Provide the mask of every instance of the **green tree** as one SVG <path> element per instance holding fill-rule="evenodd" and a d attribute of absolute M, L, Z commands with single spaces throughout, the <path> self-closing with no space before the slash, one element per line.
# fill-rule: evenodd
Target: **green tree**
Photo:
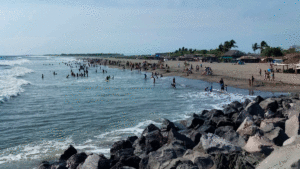
<path fill-rule="evenodd" d="M 279 56 L 283 56 L 282 49 L 280 47 L 274 48 L 268 46 L 268 47 L 265 48 L 262 53 L 263 56 L 267 56 L 268 57 L 273 56 L 277 57 Z"/>
<path fill-rule="evenodd" d="M 265 48 L 269 47 L 265 41 L 262 41 L 260 46 L 261 52 L 262 53 Z"/>
<path fill-rule="evenodd" d="M 225 41 L 224 44 L 224 52 L 226 52 L 230 50 L 231 48 L 231 43 L 229 41 Z"/>
<path fill-rule="evenodd" d="M 256 43 L 252 45 L 252 48 L 254 52 L 258 49 L 259 49 L 259 45 L 258 47 L 257 43 Z"/>
<path fill-rule="evenodd" d="M 185 51 L 185 47 L 182 47 L 182 51 Z"/>
<path fill-rule="evenodd" d="M 239 47 L 234 44 L 236 43 L 233 39 L 231 40 L 230 41 L 230 48 L 234 48 Z"/>
<path fill-rule="evenodd" d="M 179 53 L 181 50 L 181 48 L 179 48 Z"/>
<path fill-rule="evenodd" d="M 219 46 L 218 50 L 222 52 L 224 51 L 224 47 L 222 43 L 219 45 Z"/>

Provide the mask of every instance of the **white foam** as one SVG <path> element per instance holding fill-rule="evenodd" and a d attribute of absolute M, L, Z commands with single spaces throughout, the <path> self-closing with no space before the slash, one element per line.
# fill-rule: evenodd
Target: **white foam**
<path fill-rule="evenodd" d="M 34 72 L 33 70 L 22 67 L 14 67 L 11 69 L 0 70 L 0 102 L 2 102 L 10 98 L 10 97 L 19 95 L 22 92 L 24 92 L 24 89 L 20 86 L 29 84 L 31 83 L 23 79 L 19 79 L 15 77 L 23 76 L 28 73 L 30 73 Z"/>
<path fill-rule="evenodd" d="M 7 163 L 9 163 L 17 161 L 25 160 L 42 159 L 52 157 L 61 155 L 64 150 L 67 149 L 70 144 L 74 144 L 71 138 L 67 138 L 67 139 L 63 141 L 57 140 L 45 141 L 41 141 L 38 143 L 34 143 L 24 144 L 14 147 L 13 147 L 0 151 L 0 164 Z"/>
<path fill-rule="evenodd" d="M 30 60 L 24 59 L 18 59 L 16 60 L 0 60 L 0 65 L 7 65 L 12 66 L 17 65 L 21 65 L 25 63 L 30 63 Z"/>

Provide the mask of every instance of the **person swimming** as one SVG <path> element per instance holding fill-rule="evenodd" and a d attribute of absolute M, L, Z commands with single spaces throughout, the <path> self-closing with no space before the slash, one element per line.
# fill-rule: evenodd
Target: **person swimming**
<path fill-rule="evenodd" d="M 209 90 L 207 86 L 204 90 L 207 91 Z"/>

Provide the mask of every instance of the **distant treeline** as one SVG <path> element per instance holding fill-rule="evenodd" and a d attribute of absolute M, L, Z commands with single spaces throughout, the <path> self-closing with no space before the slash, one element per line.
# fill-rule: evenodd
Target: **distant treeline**
<path fill-rule="evenodd" d="M 124 55 L 123 54 L 113 53 L 94 53 L 78 54 L 67 54 L 61 53 L 63 54 L 46 54 L 43 56 L 77 56 L 88 57 L 86 56 L 99 57 L 97 56 L 102 57 L 124 57 Z"/>

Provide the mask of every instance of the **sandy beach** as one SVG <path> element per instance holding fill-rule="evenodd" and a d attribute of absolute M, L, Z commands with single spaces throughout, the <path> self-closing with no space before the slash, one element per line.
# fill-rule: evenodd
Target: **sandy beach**
<path fill-rule="evenodd" d="M 190 62 L 186 62 L 190 64 L 190 65 L 185 68 L 190 67 L 191 63 L 193 66 L 193 74 L 187 75 L 186 71 L 183 73 L 184 65 L 184 61 L 167 61 L 163 63 L 170 66 L 170 72 L 167 72 L 166 69 L 157 69 L 155 70 L 149 69 L 148 72 L 157 72 L 166 76 L 178 76 L 186 78 L 202 80 L 210 82 L 219 82 L 222 77 L 226 85 L 244 89 L 267 91 L 274 92 L 296 92 L 300 91 L 300 74 L 275 73 L 275 80 L 273 81 L 264 80 L 264 70 L 266 70 L 270 67 L 268 63 L 247 63 L 244 65 L 234 65 L 231 63 L 224 63 Z M 134 63 L 141 63 L 145 60 L 133 59 L 105 58 L 112 61 L 116 61 L 120 60 L 124 64 L 128 61 Z M 205 67 L 210 67 L 213 71 L 213 76 L 201 75 L 205 71 Z M 254 86 L 249 86 L 249 78 L 250 80 L 253 74 L 254 80 Z M 146 60 L 148 63 L 157 63 L 159 60 Z M 202 69 L 201 66 L 199 72 L 196 71 L 196 65 L 199 65 L 202 64 Z M 263 70 L 261 76 L 259 74 L 259 69 Z M 121 68 L 122 67 L 109 65 L 111 67 Z M 178 68 L 178 64 L 180 64 L 180 68 Z M 273 67 L 276 68 L 283 68 L 281 67 Z"/>

